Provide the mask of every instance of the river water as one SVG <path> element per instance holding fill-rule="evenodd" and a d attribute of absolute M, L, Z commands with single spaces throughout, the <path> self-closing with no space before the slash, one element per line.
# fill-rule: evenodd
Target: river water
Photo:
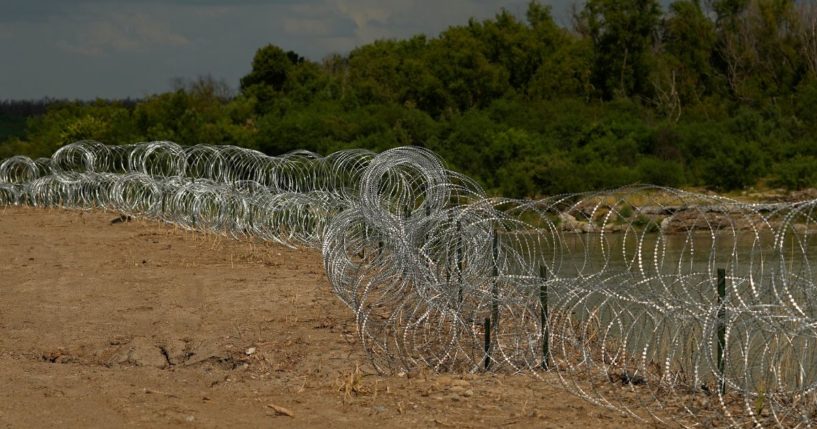
<path fill-rule="evenodd" d="M 817 277 L 812 262 L 817 259 L 817 241 L 806 234 L 790 234 L 783 236 L 742 231 L 719 232 L 700 231 L 686 234 L 666 234 L 635 232 L 612 234 L 584 234 L 566 233 L 505 237 L 501 262 L 508 282 L 543 274 L 547 277 L 550 312 L 559 314 L 572 313 L 576 325 L 553 326 L 556 331 L 575 330 L 575 326 L 589 327 L 591 321 L 609 355 L 628 356 L 632 366 L 658 365 L 676 373 L 681 372 L 695 384 L 714 383 L 721 373 L 717 363 L 719 326 L 723 326 L 725 346 L 723 372 L 730 388 L 751 392 L 773 389 L 799 393 L 817 385 Z M 718 291 L 718 269 L 725 272 L 725 295 L 720 297 Z M 533 289 L 529 300 L 536 301 L 537 291 Z M 545 274 L 538 270 L 542 263 L 548 267 Z"/>

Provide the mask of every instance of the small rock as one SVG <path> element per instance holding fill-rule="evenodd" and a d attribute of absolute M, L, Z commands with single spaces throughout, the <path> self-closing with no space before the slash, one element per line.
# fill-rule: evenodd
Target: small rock
<path fill-rule="evenodd" d="M 467 397 L 472 397 L 474 394 L 473 390 L 469 389 L 468 389 L 463 392 L 462 396 Z"/>
<path fill-rule="evenodd" d="M 559 216 L 560 224 L 563 230 L 574 230 L 578 228 L 579 223 L 574 216 L 566 213 L 560 213 Z"/>
<path fill-rule="evenodd" d="M 255 351 L 257 350 L 256 347 L 251 347 L 246 350 L 245 354 L 249 356 L 250 355 L 252 355 L 257 352 Z"/>
<path fill-rule="evenodd" d="M 610 232 L 616 233 L 624 231 L 627 227 L 624 225 L 612 223 L 608 223 L 604 226 L 604 230 Z"/>
<path fill-rule="evenodd" d="M 582 223 L 581 226 L 581 231 L 584 233 L 591 233 L 596 232 L 596 228 L 593 224 L 589 223 Z"/>

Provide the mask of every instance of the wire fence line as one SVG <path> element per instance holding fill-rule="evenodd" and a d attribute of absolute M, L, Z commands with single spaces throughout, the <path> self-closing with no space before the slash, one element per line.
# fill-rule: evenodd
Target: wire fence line
<path fill-rule="evenodd" d="M 362 150 L 339 151 L 324 157 L 303 150 L 276 157 L 232 146 L 180 146 L 169 141 L 117 146 L 85 141 L 64 146 L 50 158 L 11 157 L 0 163 L 0 205 L 110 209 L 130 216 L 162 220 L 195 230 L 320 249 L 333 292 L 355 312 L 362 346 L 379 372 L 395 373 L 421 366 L 440 371 L 555 373 L 568 390 L 590 401 L 646 419 L 673 420 L 682 425 L 817 427 L 817 288 L 810 258 L 817 250 L 813 236 L 817 201 L 751 205 L 722 197 L 648 186 L 526 200 L 490 197 L 473 180 L 452 171 L 432 152 L 416 147 L 400 147 L 377 154 Z"/>

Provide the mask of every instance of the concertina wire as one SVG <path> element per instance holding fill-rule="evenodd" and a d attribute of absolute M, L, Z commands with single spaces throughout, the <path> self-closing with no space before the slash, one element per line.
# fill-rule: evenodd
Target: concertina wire
<path fill-rule="evenodd" d="M 431 151 L 417 147 L 398 147 L 378 154 L 360 149 L 340 151 L 324 156 L 301 150 L 274 157 L 240 147 L 199 145 L 184 147 L 165 140 L 124 146 L 82 141 L 63 146 L 50 158 L 11 157 L 0 163 L 0 205 L 112 210 L 126 215 L 171 223 L 186 229 L 321 250 L 326 274 L 334 294 L 355 313 L 361 343 L 373 366 L 383 374 L 403 373 L 421 367 L 436 371 L 522 373 L 559 381 L 567 390 L 595 404 L 627 413 L 638 419 L 691 426 L 817 427 L 817 284 L 809 256 L 817 251 L 814 235 L 817 200 L 763 204 L 744 203 L 724 197 L 653 186 L 634 186 L 599 192 L 560 195 L 538 199 L 514 199 L 488 196 L 474 180 L 451 170 Z"/>

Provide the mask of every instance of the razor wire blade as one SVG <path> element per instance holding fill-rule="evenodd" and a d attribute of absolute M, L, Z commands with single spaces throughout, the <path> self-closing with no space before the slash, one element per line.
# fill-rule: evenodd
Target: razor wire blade
<path fill-rule="evenodd" d="M 817 250 L 813 237 L 816 201 L 754 205 L 720 197 L 649 185 L 528 200 L 489 197 L 472 179 L 449 170 L 433 152 L 415 147 L 396 148 L 377 154 L 362 150 L 339 151 L 324 157 L 303 150 L 276 157 L 232 146 L 180 146 L 169 141 L 117 146 L 85 141 L 64 146 L 50 158 L 11 157 L 0 163 L 0 205 L 109 209 L 136 217 L 157 219 L 190 229 L 320 249 L 332 291 L 354 311 L 362 346 L 379 372 L 391 373 L 422 366 L 438 371 L 476 371 L 521 372 L 542 377 L 544 367 L 557 376 L 568 390 L 592 402 L 637 416 L 689 426 L 703 424 L 741 426 L 814 427 L 817 420 L 817 286 L 810 258 Z"/>

